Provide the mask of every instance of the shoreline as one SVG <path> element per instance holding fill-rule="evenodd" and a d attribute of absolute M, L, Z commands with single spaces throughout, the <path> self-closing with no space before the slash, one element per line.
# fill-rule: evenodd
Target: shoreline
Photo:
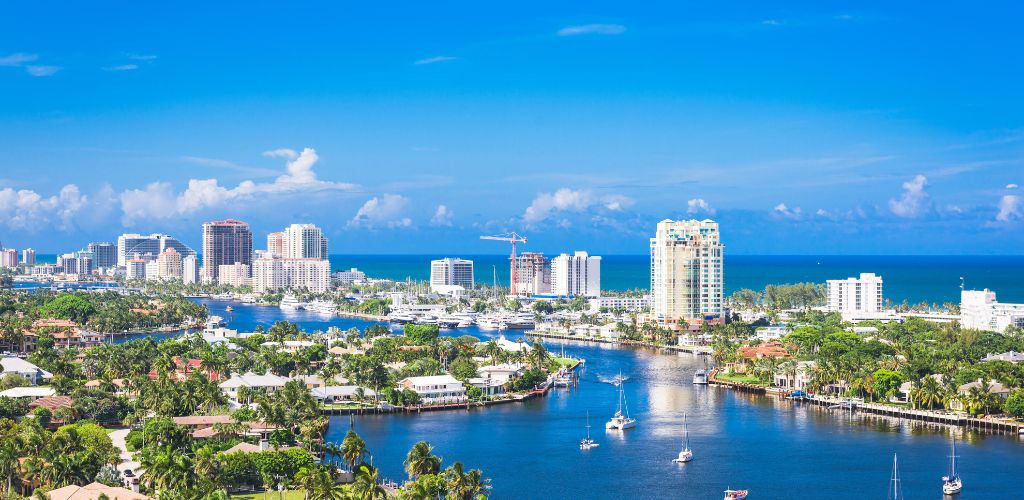
<path fill-rule="evenodd" d="M 666 350 L 676 352 L 685 352 L 697 355 L 712 355 L 712 348 L 708 346 L 694 346 L 662 345 L 648 342 L 627 340 L 622 340 L 599 337 L 578 336 L 552 332 L 530 330 L 526 330 L 523 335 L 529 337 L 588 342 L 618 346 L 642 347 Z"/>

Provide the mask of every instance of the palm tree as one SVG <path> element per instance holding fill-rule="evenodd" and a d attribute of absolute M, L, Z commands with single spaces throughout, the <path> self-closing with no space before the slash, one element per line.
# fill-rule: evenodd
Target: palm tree
<path fill-rule="evenodd" d="M 452 496 L 458 499 L 462 499 L 467 498 L 467 475 L 464 471 L 464 467 L 462 462 L 456 461 L 444 471 L 444 477 L 450 497 Z"/>
<path fill-rule="evenodd" d="M 6 480 L 6 487 L 5 492 L 11 493 L 13 479 L 18 473 L 18 461 L 19 455 L 16 444 L 13 440 L 9 440 L 0 444 L 0 473 Z"/>
<path fill-rule="evenodd" d="M 404 463 L 406 471 L 411 479 L 426 474 L 437 474 L 440 470 L 441 458 L 433 454 L 433 449 L 427 441 L 421 441 L 414 444 L 408 453 Z"/>
<path fill-rule="evenodd" d="M 378 500 L 387 498 L 387 491 L 380 482 L 380 471 L 367 464 L 363 464 L 358 468 L 352 488 L 355 500 Z"/>
<path fill-rule="evenodd" d="M 363 439 L 353 430 L 349 430 L 344 438 L 340 449 L 341 455 L 350 471 L 355 469 L 357 463 L 362 460 L 366 453 L 366 445 Z"/>

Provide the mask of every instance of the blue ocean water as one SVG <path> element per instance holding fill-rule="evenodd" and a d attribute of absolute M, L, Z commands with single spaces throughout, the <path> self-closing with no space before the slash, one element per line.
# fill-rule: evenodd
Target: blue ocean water
<path fill-rule="evenodd" d="M 988 288 L 996 291 L 1001 302 L 1024 302 L 1024 256 L 760 256 L 727 254 L 724 263 L 724 286 L 727 294 L 743 288 L 760 290 L 769 284 L 808 282 L 822 283 L 829 279 L 841 279 L 865 272 L 872 272 L 882 276 L 884 281 L 884 296 L 898 303 L 904 300 L 911 302 L 959 302 L 960 278 L 963 277 L 967 288 Z M 498 282 L 507 284 L 509 277 L 508 255 L 332 255 L 330 259 L 334 270 L 356 267 L 373 277 L 401 280 L 428 280 L 430 260 L 447 256 L 471 259 L 475 264 L 476 282 L 490 285 L 496 272 Z M 649 289 L 650 263 L 648 255 L 602 255 L 601 272 L 602 288 L 608 290 Z"/>

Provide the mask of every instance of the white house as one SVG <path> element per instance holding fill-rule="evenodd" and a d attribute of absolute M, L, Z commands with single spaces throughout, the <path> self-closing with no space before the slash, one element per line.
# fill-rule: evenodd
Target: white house
<path fill-rule="evenodd" d="M 980 361 L 984 362 L 993 361 L 1006 361 L 1015 364 L 1024 361 L 1024 353 L 1016 352 L 1012 350 L 1007 352 L 999 354 L 989 354 Z"/>
<path fill-rule="evenodd" d="M 775 374 L 775 386 L 793 391 L 806 391 L 813 377 L 813 370 L 815 366 L 815 362 L 811 361 L 803 361 L 795 363 L 795 370 L 790 370 L 786 369 L 785 364 L 778 369 Z"/>
<path fill-rule="evenodd" d="M 263 390 L 269 394 L 275 392 L 284 386 L 288 379 L 268 373 L 264 375 L 259 375 L 249 372 L 242 375 L 235 375 L 223 382 L 219 385 L 220 389 L 230 398 L 237 401 L 238 390 L 243 387 L 258 390 Z"/>
<path fill-rule="evenodd" d="M 361 388 L 354 385 L 346 385 L 344 386 L 327 386 L 314 388 L 311 392 L 314 398 L 324 403 L 332 403 L 344 401 L 352 401 Z M 369 389 L 362 389 L 363 397 L 370 398 L 375 397 L 375 392 Z"/>
<path fill-rule="evenodd" d="M 0 359 L 0 366 L 2 366 L 2 375 L 14 374 L 24 378 L 34 385 L 52 378 L 52 374 L 25 360 L 15 357 L 4 357 Z"/>
<path fill-rule="evenodd" d="M 30 398 L 33 400 L 45 397 L 55 396 L 56 394 L 55 390 L 50 387 L 17 387 L 1 391 L 0 392 L 0 397 L 19 398 Z"/>
<path fill-rule="evenodd" d="M 422 403 L 433 404 L 460 403 L 466 401 L 466 390 L 462 382 L 447 374 L 433 376 L 411 377 L 401 380 L 398 385 L 400 389 L 409 389 L 417 393 Z"/>

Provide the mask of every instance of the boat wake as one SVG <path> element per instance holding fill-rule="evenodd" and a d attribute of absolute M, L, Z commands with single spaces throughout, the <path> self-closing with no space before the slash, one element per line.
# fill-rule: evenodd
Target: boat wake
<path fill-rule="evenodd" d="M 602 375 L 598 375 L 597 378 L 600 382 L 605 383 L 611 384 L 617 386 L 631 377 L 619 374 L 611 377 Z"/>

